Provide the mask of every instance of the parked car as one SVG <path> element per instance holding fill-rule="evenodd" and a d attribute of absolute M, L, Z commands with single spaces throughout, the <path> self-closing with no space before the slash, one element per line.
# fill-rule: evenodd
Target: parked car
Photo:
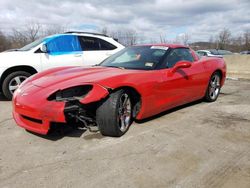
<path fill-rule="evenodd" d="M 226 75 L 226 66 L 223 58 L 200 58 L 191 48 L 180 45 L 175 45 L 160 44 L 152 45 L 134 46 L 126 48 L 106 59 L 100 65 L 87 68 L 79 67 L 64 67 L 56 68 L 39 73 L 28 79 L 20 86 L 14 94 L 13 103 L 13 113 L 16 123 L 27 130 L 41 134 L 47 134 L 52 127 L 65 125 L 70 126 L 77 126 L 90 129 L 98 128 L 103 135 L 110 136 L 121 136 L 128 130 L 134 118 L 140 120 L 154 115 L 177 106 L 185 104 L 202 98 L 210 102 L 212 102 L 216 100 L 224 83 Z"/>
<path fill-rule="evenodd" d="M 2 91 L 6 98 L 11 99 L 14 92 L 26 78 L 40 71 L 55 67 L 64 66 L 78 66 L 91 65 L 99 63 L 108 57 L 124 48 L 125 47 L 113 39 L 105 35 L 93 33 L 75 32 L 68 32 L 66 33 L 49 36 L 38 40 L 19 49 L 14 49 L 0 53 L 0 80 L 1 86 L 0 91 Z"/>
<path fill-rule="evenodd" d="M 246 55 L 250 54 L 250 51 L 244 51 L 240 52 L 240 54 Z"/>
<path fill-rule="evenodd" d="M 196 52 L 201 56 L 216 57 L 222 57 L 226 55 L 232 55 L 233 53 L 229 51 L 225 50 L 210 49 L 208 50 L 197 50 Z"/>

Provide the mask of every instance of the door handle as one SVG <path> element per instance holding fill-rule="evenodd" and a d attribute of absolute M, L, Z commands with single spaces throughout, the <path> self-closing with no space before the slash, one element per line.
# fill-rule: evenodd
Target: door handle
<path fill-rule="evenodd" d="M 106 54 L 107 56 L 111 56 L 113 54 L 108 52 Z"/>
<path fill-rule="evenodd" d="M 81 54 L 75 54 L 74 57 L 81 57 L 83 55 Z"/>

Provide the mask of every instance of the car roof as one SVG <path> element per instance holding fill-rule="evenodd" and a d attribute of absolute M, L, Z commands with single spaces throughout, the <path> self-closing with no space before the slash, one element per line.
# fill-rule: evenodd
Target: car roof
<path fill-rule="evenodd" d="M 97 33 L 85 32 L 81 32 L 75 31 L 77 32 L 73 31 L 68 31 L 70 32 L 67 32 L 55 34 L 48 36 L 49 37 L 61 36 L 66 35 L 73 35 L 82 36 L 86 36 L 98 38 L 113 38 L 111 37 L 103 34 Z"/>
<path fill-rule="evenodd" d="M 63 34 L 75 34 L 90 35 L 95 35 L 99 36 L 110 37 L 106 35 L 101 33 L 88 32 L 80 31 L 68 31 Z"/>
<path fill-rule="evenodd" d="M 210 54 L 210 51 L 208 50 L 197 50 L 197 52 L 209 52 Z"/>
<path fill-rule="evenodd" d="M 172 48 L 190 48 L 186 46 L 185 45 L 177 44 L 171 44 L 161 43 L 157 43 L 155 44 L 150 44 L 136 45 L 134 46 L 162 46 Z"/>

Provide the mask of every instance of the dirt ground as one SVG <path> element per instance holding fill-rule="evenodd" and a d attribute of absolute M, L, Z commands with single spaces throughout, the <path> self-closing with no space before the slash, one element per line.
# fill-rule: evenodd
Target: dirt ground
<path fill-rule="evenodd" d="M 166 187 L 189 188 L 194 187 L 201 188 L 205 187 L 210 188 L 250 188 L 250 81 L 237 81 L 227 80 L 217 101 L 213 103 L 197 102 L 162 114 L 147 121 L 133 124 L 128 132 L 121 138 L 104 137 L 99 134 L 80 131 L 74 131 L 62 136 L 55 134 L 43 137 L 27 132 L 16 125 L 11 116 L 11 103 L 0 98 L 0 187 L 75 187 L 108 187 Z"/>

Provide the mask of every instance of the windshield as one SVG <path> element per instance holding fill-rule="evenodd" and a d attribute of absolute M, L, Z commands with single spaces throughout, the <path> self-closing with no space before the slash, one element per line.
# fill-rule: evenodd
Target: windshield
<path fill-rule="evenodd" d="M 40 39 L 39 39 L 23 47 L 17 50 L 20 51 L 28 51 L 40 44 L 46 39 L 44 38 Z"/>
<path fill-rule="evenodd" d="M 101 66 L 110 67 L 115 67 L 129 69 L 150 70 L 152 70 L 156 68 L 160 63 L 163 59 L 168 49 L 168 47 L 162 46 L 136 46 L 132 47 L 128 47 L 124 49 L 112 56 L 105 60 L 101 63 Z"/>
<path fill-rule="evenodd" d="M 218 52 L 218 50 L 214 49 L 212 49 L 207 51 L 211 51 L 209 52 L 213 55 L 219 55 Z"/>

